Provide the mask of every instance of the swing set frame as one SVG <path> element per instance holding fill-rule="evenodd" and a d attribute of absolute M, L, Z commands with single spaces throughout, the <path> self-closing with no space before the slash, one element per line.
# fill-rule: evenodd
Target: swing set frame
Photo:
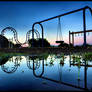
<path fill-rule="evenodd" d="M 84 34 L 84 31 L 72 32 L 69 31 L 69 44 L 72 44 L 74 46 L 74 34 L 82 34 L 83 33 Z M 87 30 L 85 31 L 86 34 L 87 32 L 92 32 L 92 30 Z M 71 38 L 73 39 L 71 40 Z M 71 37 L 72 36 L 72 37 Z M 72 41 L 72 42 L 71 42 Z"/>
<path fill-rule="evenodd" d="M 83 11 L 83 23 L 84 37 L 84 46 L 86 46 L 86 23 L 85 14 L 86 16 L 85 12 L 86 8 L 87 10 L 88 8 L 91 13 L 92 16 L 92 9 L 90 7 L 86 6 L 83 8 L 82 8 L 72 11 L 62 14 L 61 14 L 57 16 L 52 17 L 38 22 L 35 22 L 32 26 L 32 47 L 34 47 L 34 29 L 36 28 L 34 28 L 36 24 L 39 24 L 41 28 L 42 36 L 42 47 L 44 47 L 44 29 L 42 23 L 53 19 L 61 17 L 67 15 L 71 14 L 76 12 Z"/>

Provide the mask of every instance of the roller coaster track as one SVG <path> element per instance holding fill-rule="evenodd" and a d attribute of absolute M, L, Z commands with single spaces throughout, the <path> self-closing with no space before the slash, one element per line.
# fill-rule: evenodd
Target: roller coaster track
<path fill-rule="evenodd" d="M 30 40 L 30 35 L 32 32 L 32 30 L 29 30 L 26 34 L 26 41 L 23 43 L 19 42 L 18 37 L 17 31 L 12 27 L 7 27 L 5 28 L 1 31 L 1 35 L 5 36 L 4 35 L 6 34 L 3 34 L 7 31 L 12 31 L 14 35 L 14 39 L 16 43 L 17 44 L 21 44 L 22 45 L 28 43 L 29 38 Z M 37 38 L 40 38 L 40 33 L 35 29 L 34 28 L 34 33 L 35 33 Z"/>

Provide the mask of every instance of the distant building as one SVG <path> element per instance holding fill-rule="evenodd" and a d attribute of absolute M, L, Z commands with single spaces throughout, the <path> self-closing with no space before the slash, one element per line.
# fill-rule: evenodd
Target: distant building
<path fill-rule="evenodd" d="M 0 48 L 8 48 L 9 46 L 9 42 L 7 38 L 1 35 L 0 36 Z"/>

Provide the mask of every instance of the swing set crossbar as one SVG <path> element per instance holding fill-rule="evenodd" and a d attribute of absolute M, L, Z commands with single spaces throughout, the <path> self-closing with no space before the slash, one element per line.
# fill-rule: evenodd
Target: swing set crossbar
<path fill-rule="evenodd" d="M 90 10 L 92 14 L 92 11 L 90 7 L 86 6 L 83 8 L 82 8 L 75 10 L 62 14 L 61 14 L 57 16 L 46 19 L 38 22 L 39 23 L 45 22 L 53 19 L 67 15 L 80 11 L 86 9 L 90 9 Z"/>
<path fill-rule="evenodd" d="M 83 32 L 85 31 L 80 31 L 78 32 L 70 32 L 70 34 L 74 34 L 85 33 Z M 86 30 L 85 32 L 92 32 L 92 30 Z"/>

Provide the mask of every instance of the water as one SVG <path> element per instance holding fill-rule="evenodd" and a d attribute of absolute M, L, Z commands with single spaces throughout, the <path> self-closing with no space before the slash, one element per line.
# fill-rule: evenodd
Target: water
<path fill-rule="evenodd" d="M 92 88 L 92 67 L 88 67 L 86 63 L 86 66 L 85 63 L 82 58 L 80 59 L 81 63 L 76 62 L 74 63 L 73 59 L 71 55 L 65 55 L 64 57 L 59 55 L 46 55 L 44 56 L 38 56 L 40 57 L 34 56 L 16 56 L 0 59 L 0 91 L 6 91 L 15 90 L 13 91 L 20 90 L 63 90 L 68 91 L 73 90 L 71 91 L 75 90 L 79 91 L 80 90 L 91 90 Z M 88 61 L 88 65 L 90 66 L 92 65 L 91 61 Z M 73 65 L 76 64 L 78 63 L 78 65 Z M 79 65 L 81 64 L 82 66 Z"/>

